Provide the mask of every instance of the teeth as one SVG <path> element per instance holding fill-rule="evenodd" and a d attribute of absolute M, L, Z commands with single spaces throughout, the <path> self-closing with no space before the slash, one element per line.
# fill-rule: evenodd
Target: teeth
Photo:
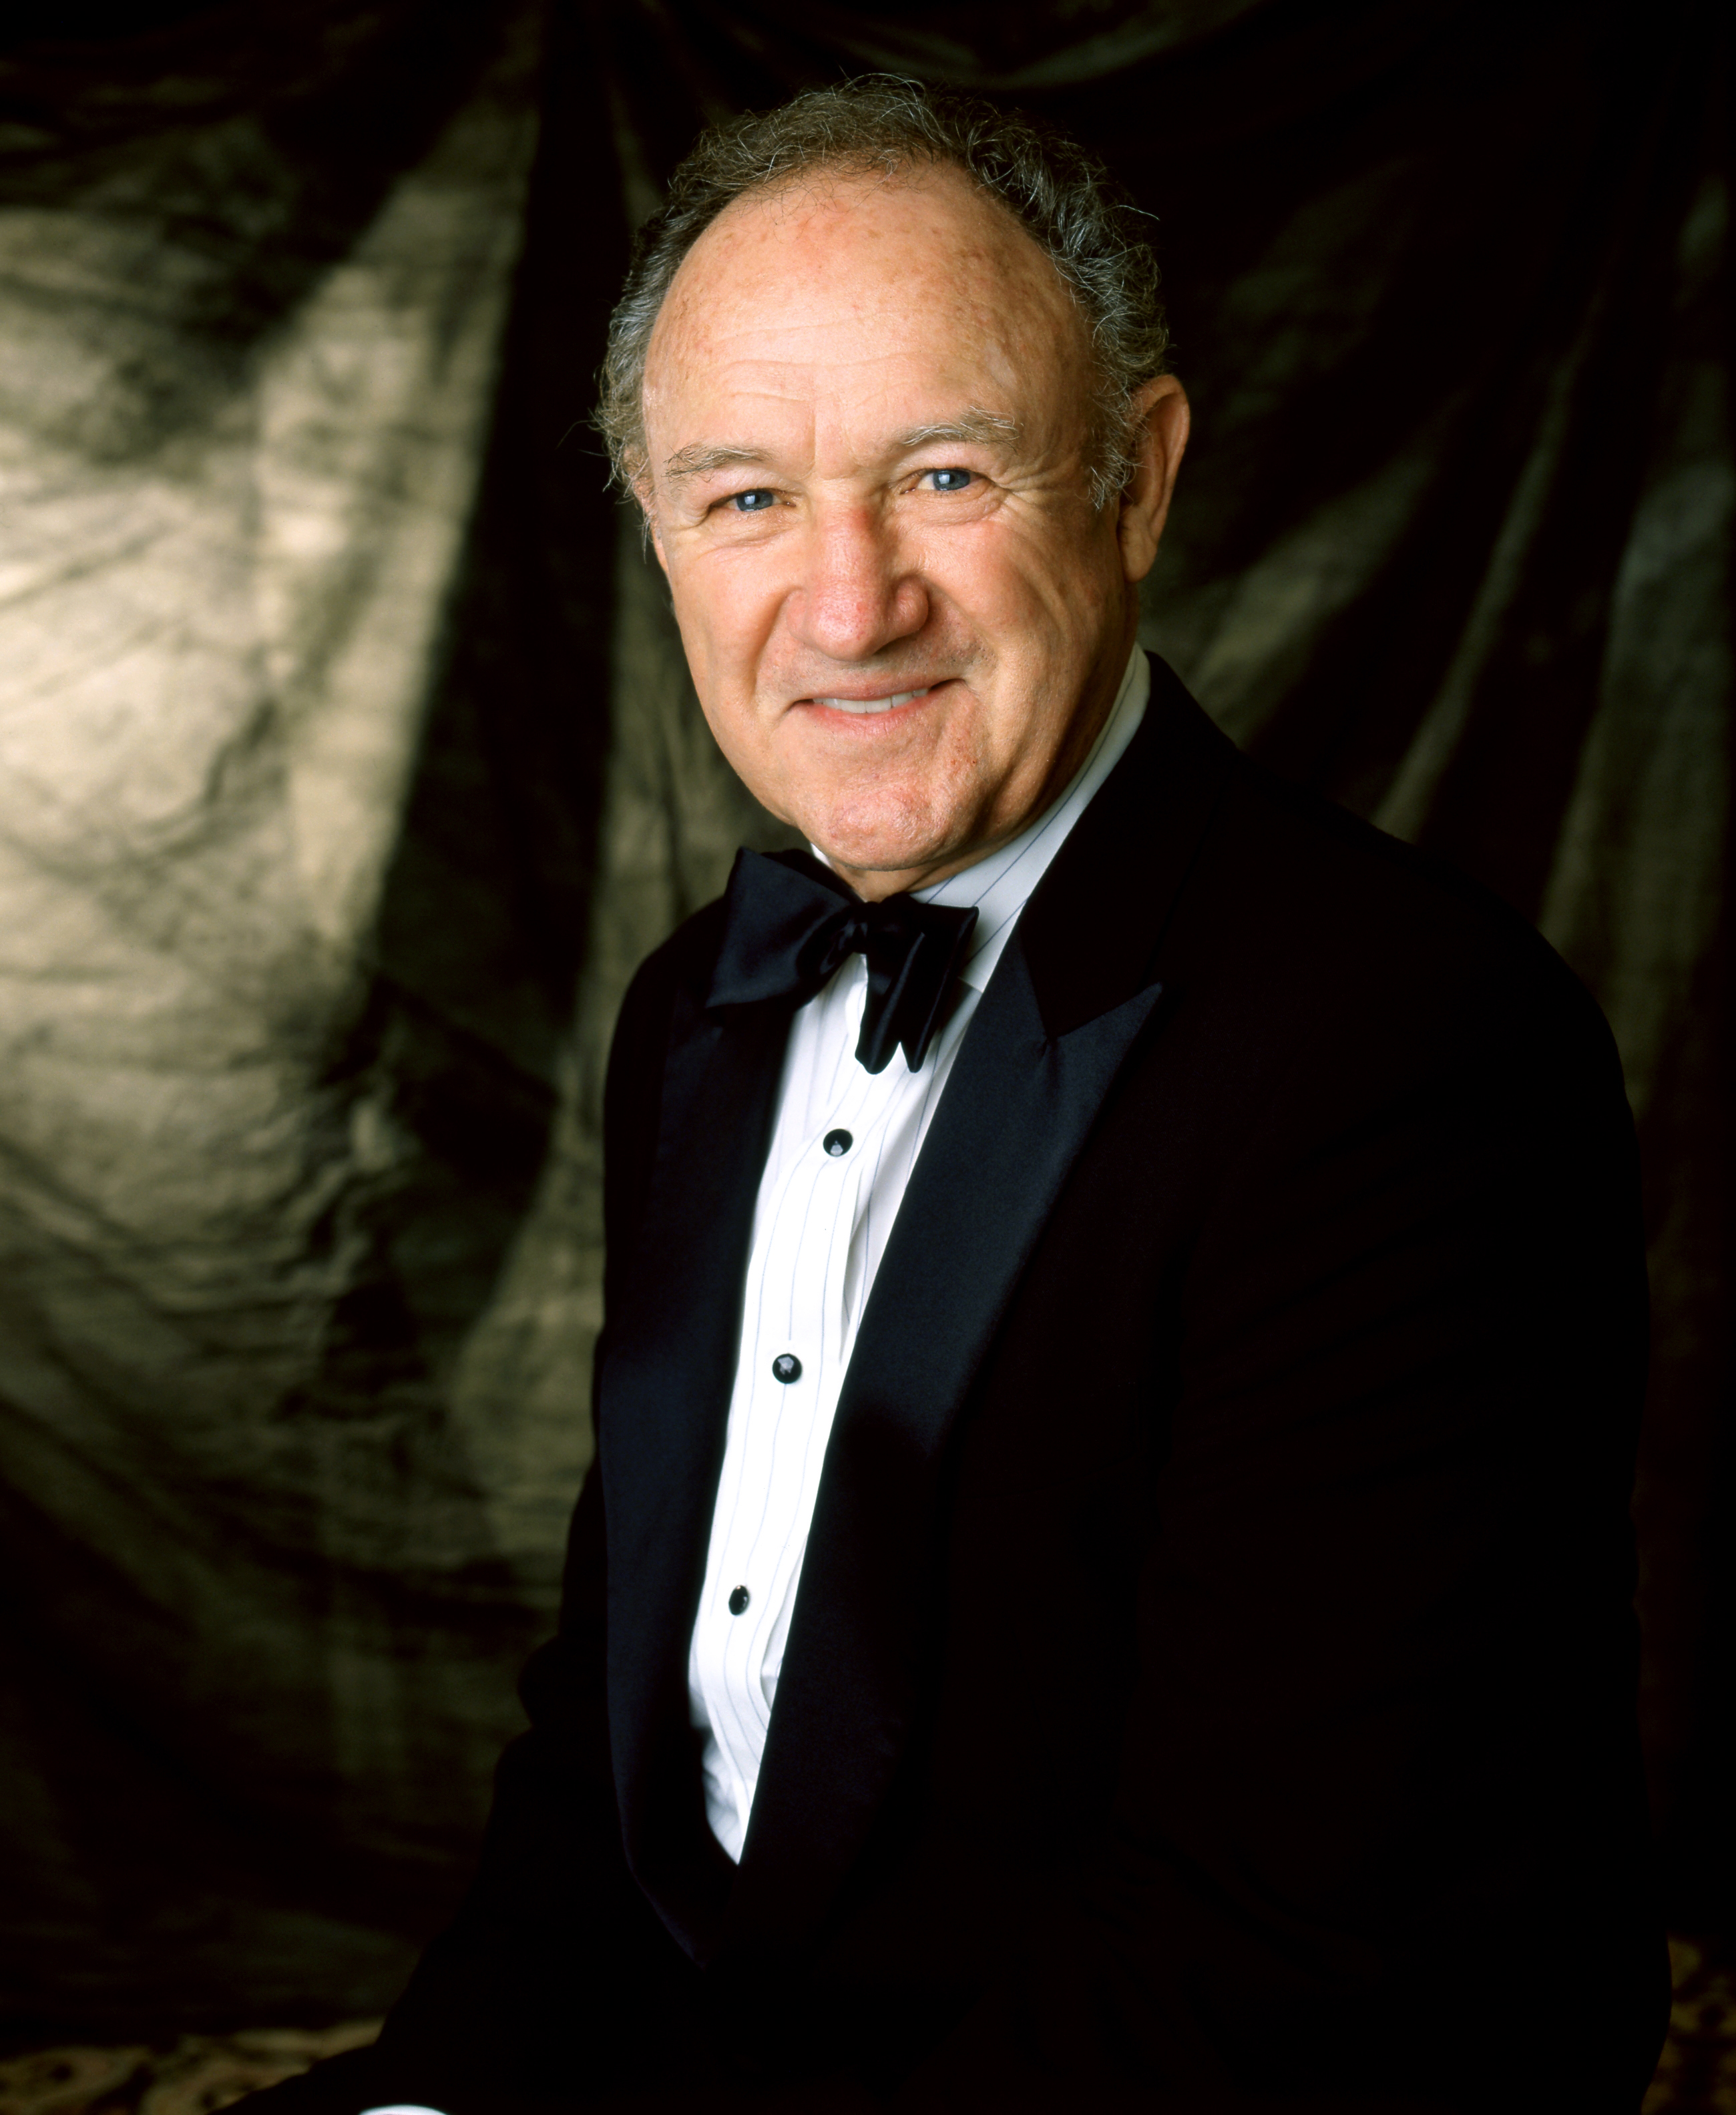
<path fill-rule="evenodd" d="M 875 699 L 851 699 L 841 697 L 816 697 L 815 704 L 859 716 L 881 714 L 903 705 L 925 694 L 929 686 L 921 689 L 904 691 Z"/>

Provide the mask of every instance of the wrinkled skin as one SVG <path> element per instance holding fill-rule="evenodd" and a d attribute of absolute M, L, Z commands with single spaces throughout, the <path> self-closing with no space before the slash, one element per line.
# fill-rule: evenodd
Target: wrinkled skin
<path fill-rule="evenodd" d="M 1137 585 L 1153 563 L 1187 433 L 1187 404 L 1173 376 L 1141 391 L 1137 475 L 1117 502 L 1095 509 L 1090 492 L 1091 362 L 1088 329 L 1063 281 L 1013 217 L 951 168 L 884 177 L 826 174 L 738 200 L 706 230 L 677 271 L 650 346 L 644 397 L 646 452 L 639 486 L 703 709 L 725 756 L 762 804 L 801 830 L 870 899 L 944 878 L 1015 835 L 1064 788 L 1112 704 L 1137 625 Z"/>

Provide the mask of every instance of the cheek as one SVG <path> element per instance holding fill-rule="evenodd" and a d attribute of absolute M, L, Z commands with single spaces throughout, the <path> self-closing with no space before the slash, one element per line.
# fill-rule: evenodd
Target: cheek
<path fill-rule="evenodd" d="M 938 584 L 990 635 L 1022 643 L 1027 650 L 1042 655 L 1095 626 L 1109 590 L 1100 526 L 1091 516 L 1073 520 L 1072 512 L 1029 520 L 1008 509 L 952 539 L 939 539 L 925 556 Z"/>
<path fill-rule="evenodd" d="M 783 774 L 775 746 L 775 726 L 760 712 L 759 681 L 769 626 L 762 597 L 755 600 L 747 582 L 724 580 L 721 570 L 702 567 L 671 572 L 672 602 L 686 659 L 705 721 L 727 763 L 761 803 L 782 816 Z"/>
<path fill-rule="evenodd" d="M 719 591 L 717 580 L 703 577 L 703 569 L 695 569 L 700 575 L 682 570 L 672 572 L 669 583 L 673 611 L 688 667 L 710 718 L 741 688 L 743 663 L 751 663 L 739 600 Z"/>
<path fill-rule="evenodd" d="M 672 570 L 668 580 L 677 620 L 695 668 L 700 659 L 724 681 L 751 682 L 755 668 L 774 627 L 782 595 L 781 580 L 774 569 L 755 560 L 759 554 L 710 553 Z"/>

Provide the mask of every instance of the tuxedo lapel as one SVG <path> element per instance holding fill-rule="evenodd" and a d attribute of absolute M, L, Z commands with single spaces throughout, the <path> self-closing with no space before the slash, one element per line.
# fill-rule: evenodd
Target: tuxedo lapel
<path fill-rule="evenodd" d="M 1153 699 L 1140 733 L 1063 847 L 1026 911 L 978 1008 L 916 1166 L 870 1298 L 833 1429 L 740 1873 L 728 1914 L 731 1948 L 797 1942 L 820 1920 L 885 1797 L 912 1716 L 944 1441 L 1079 1151 L 1134 1044 L 1153 1021 L 1163 991 L 1155 966 L 1160 934 L 1235 756 L 1161 663 L 1154 664 Z"/>
<path fill-rule="evenodd" d="M 687 1950 L 703 1956 L 728 1887 L 728 1864 L 705 1826 L 686 1701 L 687 1644 L 702 1571 L 733 1376 L 743 1273 L 791 1010 L 780 1003 L 705 1013 L 698 993 L 682 985 L 676 991 L 649 1195 L 623 1314 L 611 1318 L 598 1385 L 599 1453 L 608 1539 L 608 1683 L 611 1748 L 627 1860 L 640 1883 Z"/>

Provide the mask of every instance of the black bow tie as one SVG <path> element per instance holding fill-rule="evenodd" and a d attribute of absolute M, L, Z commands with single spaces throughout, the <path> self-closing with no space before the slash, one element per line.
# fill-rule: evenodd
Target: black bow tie
<path fill-rule="evenodd" d="M 743 849 L 737 856 L 727 890 L 724 935 L 707 1003 L 716 1007 L 795 996 L 803 1002 L 819 991 L 852 952 L 867 958 L 868 988 L 856 1057 L 870 1073 L 879 1074 L 902 1043 L 912 1071 L 921 1065 L 976 923 L 977 910 L 928 904 L 902 892 L 874 903 L 862 901 L 836 875 L 806 852 L 791 851 L 763 855 Z"/>

